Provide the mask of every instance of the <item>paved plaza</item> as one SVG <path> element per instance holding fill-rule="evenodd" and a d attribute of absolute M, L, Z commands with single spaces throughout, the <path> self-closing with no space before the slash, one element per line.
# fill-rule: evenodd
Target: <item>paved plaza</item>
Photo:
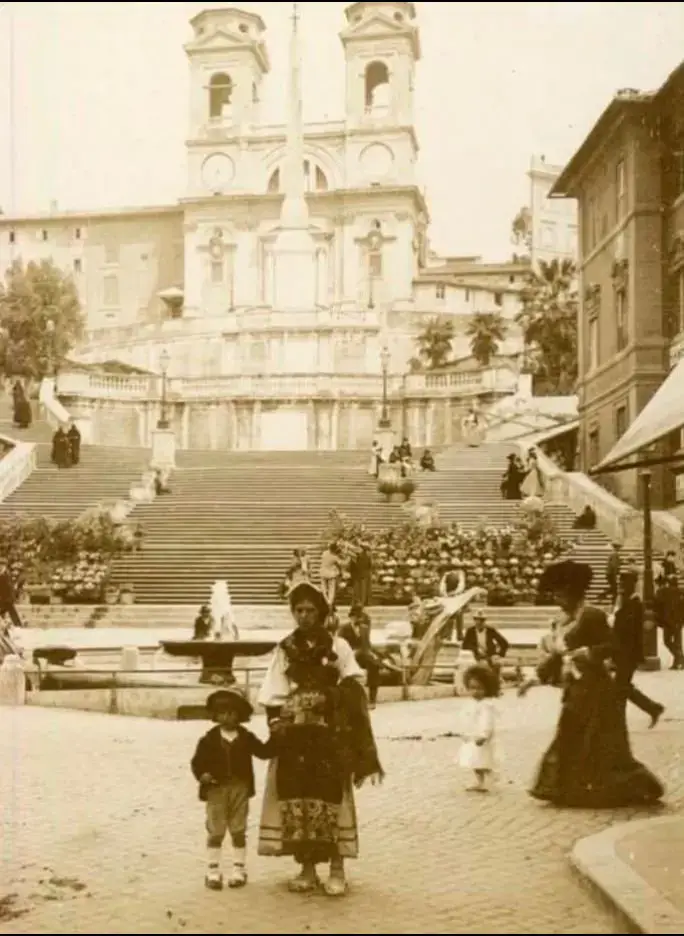
<path fill-rule="evenodd" d="M 242 891 L 207 892 L 203 886 L 204 852 L 203 814 L 187 764 L 203 724 L 177 723 L 34 708 L 0 710 L 0 792 L 2 865 L 0 869 L 0 932 L 5 933 L 382 933 L 611 933 L 625 931 L 569 867 L 568 856 L 576 840 L 609 827 L 613 822 L 640 817 L 638 812 L 561 811 L 536 803 L 524 792 L 536 763 L 553 730 L 559 698 L 553 689 L 539 689 L 522 701 L 509 694 L 501 702 L 500 736 L 502 775 L 497 792 L 478 798 L 463 792 L 464 779 L 454 764 L 459 699 L 381 706 L 373 716 L 388 779 L 382 787 L 359 792 L 362 858 L 350 865 L 351 891 L 345 900 L 290 895 L 284 884 L 294 867 L 286 860 L 257 858 L 255 830 L 250 837 L 249 886 Z M 676 807 L 684 795 L 681 766 L 684 674 L 666 672 L 639 676 L 641 685 L 668 704 L 667 718 L 652 732 L 639 712 L 630 712 L 634 749 L 668 784 L 668 809 Z M 252 827 L 258 822 L 258 795 L 252 813 Z M 262 719 L 254 719 L 255 731 L 264 732 Z"/>

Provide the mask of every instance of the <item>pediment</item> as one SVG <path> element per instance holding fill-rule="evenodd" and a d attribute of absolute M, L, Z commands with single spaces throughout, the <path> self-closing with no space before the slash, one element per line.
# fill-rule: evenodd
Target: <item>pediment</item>
<path fill-rule="evenodd" d="M 218 28 L 214 30 L 194 39 L 185 45 L 186 51 L 198 52 L 203 51 L 222 50 L 228 48 L 254 48 L 255 44 L 253 41 L 238 33 L 224 28 Z"/>
<path fill-rule="evenodd" d="M 409 21 L 398 23 L 379 11 L 358 24 L 353 24 L 342 31 L 340 35 L 343 43 L 354 41 L 386 39 L 405 37 L 411 40 L 416 60 L 420 57 L 420 48 L 417 27 Z"/>

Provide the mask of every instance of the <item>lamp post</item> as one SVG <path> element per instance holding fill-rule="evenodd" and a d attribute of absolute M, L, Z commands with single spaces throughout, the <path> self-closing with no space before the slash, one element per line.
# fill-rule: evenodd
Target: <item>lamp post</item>
<path fill-rule="evenodd" d="M 167 416 L 167 377 L 170 360 L 170 355 L 165 348 L 161 353 L 159 359 L 159 367 L 161 375 L 161 398 L 160 417 L 157 423 L 157 428 L 164 430 L 169 428 L 169 422 Z"/>
<path fill-rule="evenodd" d="M 382 371 L 382 407 L 381 416 L 378 427 L 382 430 L 389 430 L 391 427 L 391 422 L 389 414 L 388 397 L 388 375 L 390 360 L 390 352 L 386 344 L 381 351 L 380 355 Z"/>
<path fill-rule="evenodd" d="M 642 504 L 643 530 L 643 594 L 644 616 L 643 653 L 644 659 L 643 668 L 649 670 L 656 670 L 660 668 L 660 662 L 658 654 L 658 640 L 654 609 L 653 547 L 651 504 L 651 484 L 652 478 L 650 470 L 645 470 L 640 473 Z"/>

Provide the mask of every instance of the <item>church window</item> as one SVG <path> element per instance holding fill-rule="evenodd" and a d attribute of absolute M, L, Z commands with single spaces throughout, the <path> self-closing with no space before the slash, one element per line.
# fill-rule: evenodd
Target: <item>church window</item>
<path fill-rule="evenodd" d="M 74 233 L 75 239 L 80 241 L 81 237 L 81 229 L 80 227 L 76 227 Z"/>
<path fill-rule="evenodd" d="M 104 260 L 105 264 L 116 264 L 119 260 L 119 245 L 114 242 L 106 242 L 104 245 Z"/>
<path fill-rule="evenodd" d="M 116 275 L 104 276 L 103 285 L 103 303 L 105 307 L 117 307 L 119 304 L 119 281 Z"/>
<path fill-rule="evenodd" d="M 15 244 L 16 242 L 16 234 L 14 231 L 10 231 L 9 234 L 9 243 L 11 244 Z"/>
<path fill-rule="evenodd" d="M 329 185 L 327 177 L 320 167 L 308 160 L 305 160 L 303 166 L 304 179 L 306 192 L 317 192 L 328 191 Z M 267 192 L 271 194 L 279 193 L 281 190 L 281 172 L 278 167 L 270 176 L 267 187 Z"/>
<path fill-rule="evenodd" d="M 224 109 L 230 106 L 233 88 L 233 83 L 229 76 L 224 73 L 218 73 L 211 76 L 209 87 L 209 114 L 211 118 L 220 118 L 224 114 Z"/>
<path fill-rule="evenodd" d="M 436 286 L 436 299 L 444 299 L 446 294 L 446 287 L 444 283 L 437 283 Z"/>
<path fill-rule="evenodd" d="M 257 84 L 253 82 L 252 87 L 252 103 L 259 103 L 259 93 Z"/>
<path fill-rule="evenodd" d="M 44 228 L 41 233 L 42 239 L 45 243 L 48 239 L 48 231 Z"/>
<path fill-rule="evenodd" d="M 221 284 L 224 279 L 224 265 L 223 260 L 212 260 L 211 265 L 211 280 L 213 284 Z"/>
<path fill-rule="evenodd" d="M 378 61 L 374 61 L 367 66 L 365 72 L 365 106 L 369 110 L 379 106 L 385 106 L 388 104 L 389 92 L 389 71 L 387 66 L 384 62 Z"/>
<path fill-rule="evenodd" d="M 73 270 L 75 274 L 80 274 L 82 271 L 82 262 L 80 258 L 75 258 L 73 262 Z"/>

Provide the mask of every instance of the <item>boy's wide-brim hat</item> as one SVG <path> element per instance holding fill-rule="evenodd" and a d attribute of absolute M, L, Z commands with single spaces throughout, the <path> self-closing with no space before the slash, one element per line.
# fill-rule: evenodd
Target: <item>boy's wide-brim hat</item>
<path fill-rule="evenodd" d="M 568 590 L 584 593 L 590 586 L 593 576 L 592 568 L 587 564 L 568 559 L 553 563 L 546 567 L 540 578 L 539 587 L 541 592 L 553 593 Z"/>
<path fill-rule="evenodd" d="M 242 690 L 237 687 L 227 687 L 215 691 L 209 695 L 206 701 L 206 708 L 211 715 L 218 707 L 233 708 L 238 714 L 240 718 L 249 718 L 253 713 L 253 707 Z"/>
<path fill-rule="evenodd" d="M 327 618 L 330 612 L 330 606 L 323 593 L 315 586 L 309 582 L 300 582 L 293 587 L 288 593 L 287 598 L 292 609 L 300 602 L 304 600 L 310 601 L 317 609 L 322 618 Z"/>

